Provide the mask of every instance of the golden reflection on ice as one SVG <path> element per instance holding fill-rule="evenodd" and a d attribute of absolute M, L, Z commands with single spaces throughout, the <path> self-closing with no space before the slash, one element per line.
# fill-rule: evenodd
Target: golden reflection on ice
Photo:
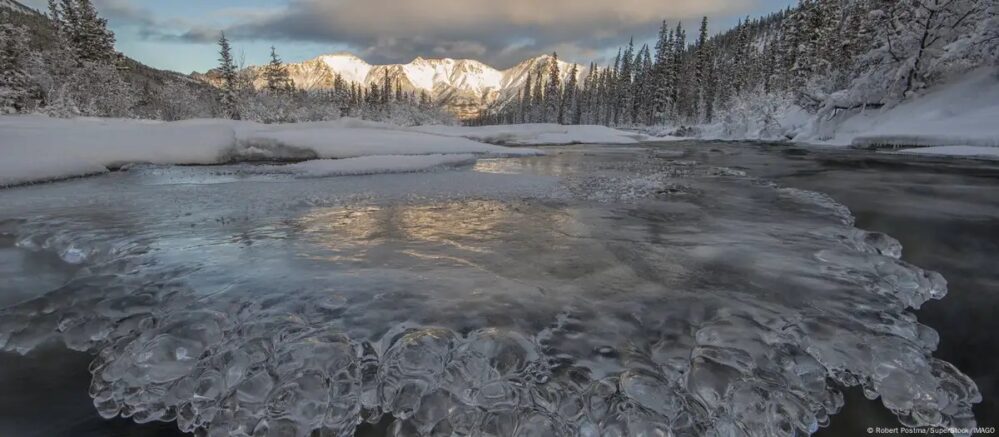
<path fill-rule="evenodd" d="M 554 156 L 550 155 L 543 158 L 529 158 L 507 159 L 503 158 L 491 159 L 479 159 L 471 170 L 482 173 L 507 174 L 521 174 L 530 173 L 542 175 L 555 176 L 564 176 L 568 174 L 566 170 L 571 167 L 565 161 L 579 159 L 574 156 L 555 154 Z"/>
<path fill-rule="evenodd" d="M 533 228 L 527 233 L 540 233 L 519 245 L 543 245 L 549 248 L 565 247 L 564 229 L 570 218 L 553 210 L 532 208 L 529 215 L 523 205 L 484 200 L 406 205 L 327 208 L 314 210 L 299 219 L 296 227 L 307 236 L 307 240 L 325 249 L 326 253 L 321 256 L 324 260 L 358 262 L 377 264 L 383 261 L 398 262 L 401 254 L 424 263 L 461 265 L 480 269 L 484 257 L 495 257 L 494 251 L 500 246 L 507 247 L 509 235 L 524 234 L 524 223 L 531 223 Z"/>
<path fill-rule="evenodd" d="M 509 219 L 512 215 L 518 213 L 511 206 L 493 201 L 473 201 L 438 205 L 429 205 L 405 208 L 398 214 L 400 229 L 408 240 L 432 242 L 444 244 L 468 251 L 481 252 L 487 250 L 480 246 L 482 241 L 493 239 L 503 233 L 504 229 L 511 231 Z"/>
<path fill-rule="evenodd" d="M 385 230 L 380 217 L 386 213 L 383 209 L 375 207 L 356 207 L 352 208 L 328 208 L 313 210 L 298 220 L 297 226 L 301 232 L 307 236 L 308 240 L 328 249 L 331 253 L 326 259 L 333 261 L 363 261 L 366 255 L 366 250 L 369 246 L 385 237 Z"/>

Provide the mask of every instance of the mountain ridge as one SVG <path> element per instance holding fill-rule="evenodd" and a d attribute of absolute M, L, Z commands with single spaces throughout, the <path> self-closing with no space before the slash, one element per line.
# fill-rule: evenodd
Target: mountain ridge
<path fill-rule="evenodd" d="M 360 84 L 369 87 L 373 84 L 381 86 L 387 74 L 391 83 L 398 83 L 405 92 L 425 92 L 437 103 L 445 107 L 462 119 L 476 118 L 486 110 L 504 106 L 515 100 L 523 90 L 529 71 L 533 80 L 539 72 L 546 79 L 553 56 L 546 54 L 528 58 L 509 68 L 501 70 L 474 59 L 461 59 L 442 57 L 433 58 L 418 56 L 406 64 L 372 64 L 352 53 L 342 51 L 318 56 L 304 61 L 283 64 L 296 88 L 308 91 L 331 89 L 338 73 L 345 82 Z M 249 72 L 254 86 L 259 89 L 267 85 L 262 73 L 267 66 L 250 66 L 243 70 Z M 218 78 L 214 69 L 202 74 L 193 74 L 195 78 L 217 85 Z M 560 79 L 566 82 L 573 64 L 558 60 Z M 586 67 L 576 64 L 578 80 L 585 74 Z"/>

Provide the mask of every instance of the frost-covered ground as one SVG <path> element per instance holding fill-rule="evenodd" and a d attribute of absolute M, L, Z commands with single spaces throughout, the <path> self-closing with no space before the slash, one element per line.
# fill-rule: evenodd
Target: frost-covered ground
<path fill-rule="evenodd" d="M 938 334 L 917 321 L 911 309 L 947 293 L 943 277 L 900 260 L 901 245 L 887 235 L 855 229 L 850 211 L 824 194 L 783 187 L 733 169 L 708 165 L 680 153 L 628 148 L 585 147 L 544 156 L 479 160 L 474 166 L 444 167 L 429 172 L 328 178 L 292 178 L 280 167 L 236 165 L 200 167 L 140 166 L 131 171 L 66 182 L 0 190 L 0 261 L 45 257 L 52 263 L 7 272 L 22 294 L 0 307 L 0 349 L 29 354 L 47 340 L 96 354 L 90 393 L 101 415 L 176 422 L 182 430 L 206 430 L 208 435 L 305 435 L 322 427 L 328 435 L 349 436 L 358 424 L 389 419 L 392 435 L 713 435 L 788 436 L 812 433 L 843 406 L 842 387 L 860 386 L 911 425 L 968 426 L 974 423 L 970 407 L 982 399 L 974 383 L 951 364 L 932 357 Z"/>
<path fill-rule="evenodd" d="M 459 160 L 468 160 L 468 154 L 483 156 L 520 156 L 540 153 L 530 149 L 515 149 L 485 144 L 460 137 L 426 134 L 386 124 L 347 119 L 330 122 L 273 125 L 223 120 L 196 120 L 173 122 L 113 119 L 62 119 L 34 116 L 0 117 L 0 186 L 102 173 L 112 168 L 128 164 L 213 164 L 252 160 L 299 160 L 341 158 L 378 157 L 333 164 L 329 163 L 308 164 L 288 169 L 317 171 L 321 168 L 353 174 L 387 171 L 413 171 Z M 405 158 L 412 155 L 438 155 L 434 158 Z M 439 156 L 452 154 L 463 155 L 457 158 Z"/>

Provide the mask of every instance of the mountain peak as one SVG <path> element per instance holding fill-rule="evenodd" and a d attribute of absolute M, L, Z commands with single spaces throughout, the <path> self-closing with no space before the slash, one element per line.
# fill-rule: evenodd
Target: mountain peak
<path fill-rule="evenodd" d="M 356 55 L 350 52 L 346 51 L 340 51 L 327 54 L 320 55 L 317 59 L 346 59 L 363 61 L 363 59 Z"/>
<path fill-rule="evenodd" d="M 324 89 L 332 86 L 334 77 L 338 75 L 348 83 L 356 83 L 366 87 L 377 85 L 381 87 L 386 78 L 407 92 L 427 92 L 434 101 L 451 109 L 461 118 L 475 117 L 485 108 L 501 106 L 516 100 L 525 83 L 529 72 L 539 71 L 550 63 L 552 55 L 544 54 L 526 59 L 515 66 L 505 70 L 499 70 L 475 59 L 425 58 L 419 55 L 407 64 L 372 65 L 353 53 L 342 51 L 323 55 L 306 62 L 287 64 L 290 77 L 297 87 L 304 89 Z M 559 65 L 563 82 L 567 79 L 571 64 L 559 60 Z M 256 86 L 263 86 L 265 80 L 259 75 L 254 82 Z M 582 66 L 577 74 L 583 75 Z"/>

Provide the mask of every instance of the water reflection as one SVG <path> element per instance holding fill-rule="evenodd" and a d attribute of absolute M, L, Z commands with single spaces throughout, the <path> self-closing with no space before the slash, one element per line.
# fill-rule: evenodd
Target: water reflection
<path fill-rule="evenodd" d="M 117 199 L 137 234 L 83 216 L 71 226 L 55 219 L 45 226 L 15 225 L 14 236 L 65 244 L 39 248 L 60 253 L 86 242 L 100 256 L 52 293 L 0 312 L 0 348 L 24 352 L 51 338 L 96 354 L 91 394 L 102 416 L 176 422 L 182 429 L 224 435 L 304 435 L 321 428 L 334 435 L 350 434 L 360 422 L 387 424 L 394 435 L 459 434 L 611 435 L 708 434 L 791 435 L 813 432 L 842 406 L 841 386 L 858 386 L 879 396 L 910 423 L 969 425 L 969 406 L 980 398 L 973 384 L 951 365 L 930 356 L 937 339 L 932 330 L 919 324 L 908 309 L 945 293 L 943 278 L 898 260 L 899 244 L 886 235 L 854 230 L 842 207 L 824 195 L 783 188 L 730 169 L 676 160 L 678 154 L 599 150 L 509 161 L 493 168 L 561 175 L 561 189 L 499 194 L 490 187 L 474 195 L 359 196 L 348 201 L 308 197 L 348 184 L 369 187 L 464 183 L 517 179 L 501 174 L 456 169 L 453 175 L 397 175 L 372 178 L 364 184 L 340 180 L 298 181 L 261 186 L 252 181 L 202 186 L 144 186 Z M 173 201 L 154 213 L 139 208 L 154 198 L 183 199 L 191 196 L 218 201 L 225 216 L 208 222 L 203 211 L 190 217 Z M 225 200 L 257 190 L 252 205 Z M 127 253 L 104 250 L 109 246 L 131 248 Z"/>

